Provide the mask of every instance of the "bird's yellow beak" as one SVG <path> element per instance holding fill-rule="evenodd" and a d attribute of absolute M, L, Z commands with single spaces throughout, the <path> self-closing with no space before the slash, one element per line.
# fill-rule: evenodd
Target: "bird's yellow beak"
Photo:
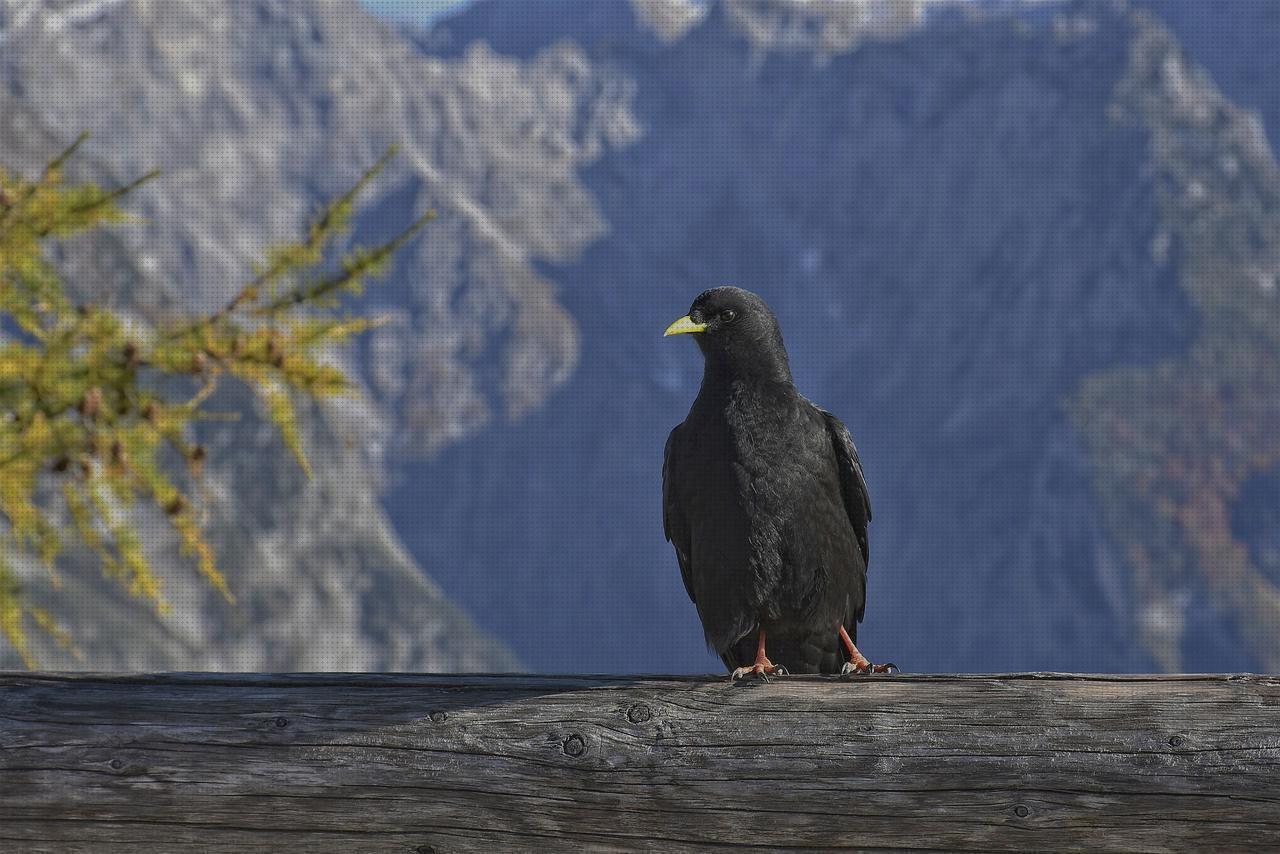
<path fill-rule="evenodd" d="M 668 326 L 664 333 L 664 337 L 679 334 L 696 333 L 700 333 L 705 330 L 707 325 L 704 323 L 696 323 L 687 315 L 680 318 Z"/>

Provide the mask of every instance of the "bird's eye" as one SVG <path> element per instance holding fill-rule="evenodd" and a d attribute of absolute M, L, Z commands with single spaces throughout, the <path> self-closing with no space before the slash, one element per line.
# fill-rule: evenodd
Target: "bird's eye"
<path fill-rule="evenodd" d="M 731 309 L 724 309 L 719 313 L 720 320 L 724 323 L 730 323 L 736 319 L 737 313 Z"/>

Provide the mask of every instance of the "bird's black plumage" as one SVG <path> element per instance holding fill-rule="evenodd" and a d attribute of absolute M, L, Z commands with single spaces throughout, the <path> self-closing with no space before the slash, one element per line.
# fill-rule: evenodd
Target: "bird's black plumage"
<path fill-rule="evenodd" d="M 667 332 L 693 332 L 705 359 L 703 383 L 687 417 L 667 438 L 663 468 L 664 533 L 674 546 L 685 586 L 699 613 L 707 641 L 731 669 L 749 666 L 756 657 L 758 632 L 765 631 L 769 659 L 791 672 L 840 672 L 848 657 L 838 631 L 843 625 L 852 642 L 864 611 L 871 507 L 861 465 L 849 432 L 835 416 L 810 403 L 794 387 L 777 320 L 762 299 L 747 291 L 727 287 L 710 289 L 697 297 L 688 316 L 675 323 Z"/>

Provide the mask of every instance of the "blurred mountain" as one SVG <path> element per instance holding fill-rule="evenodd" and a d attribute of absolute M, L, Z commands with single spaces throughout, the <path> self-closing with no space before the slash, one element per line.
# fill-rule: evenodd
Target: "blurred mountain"
<path fill-rule="evenodd" d="M 54 612 L 89 635 L 111 635 L 112 644 L 91 643 L 85 666 L 276 669 L 511 669 L 517 660 L 446 601 L 398 544 L 376 499 L 385 451 L 427 452 L 504 414 L 514 416 L 538 405 L 571 371 L 578 355 L 575 328 L 532 263 L 537 258 L 564 260 L 604 228 L 574 169 L 632 135 L 624 84 L 596 76 L 573 47 L 551 48 L 527 63 L 501 58 L 479 46 L 455 62 L 432 60 L 354 2 L 200 4 L 137 2 L 6 3 L 0 7 L 0 79 L 12 105 L 0 154 L 7 166 L 34 169 L 83 129 L 93 134 L 83 150 L 97 172 L 121 182 L 158 166 L 164 174 L 129 199 L 146 223 L 113 230 L 115 254 L 98 252 L 99 243 L 68 247 L 67 263 L 88 297 L 150 318 L 180 308 L 221 306 L 240 287 L 266 244 L 294 236 L 321 201 L 344 190 L 391 143 L 401 143 L 400 157 L 376 189 L 353 238 L 384 238 L 422 209 L 436 207 L 443 215 L 361 308 L 389 317 L 352 366 L 366 393 L 319 413 L 312 451 L 321 477 L 305 484 L 256 417 L 219 435 L 227 447 L 206 478 L 217 550 L 243 605 L 229 612 L 202 594 L 167 620 L 168 640 L 140 624 L 126 635 L 104 628 L 118 602 L 74 590 Z M 190 569 L 171 560 L 167 588 L 175 596 Z M 253 415 L 247 400 L 212 403 Z M 107 277 L 106 265 L 126 272 Z"/>
<path fill-rule="evenodd" d="M 1273 151 L 1280 140 L 1280 87 L 1275 83 L 1280 77 L 1280 53 L 1272 48 L 1280 37 L 1280 5 L 1262 0 L 1231 3 L 1229 14 L 1210 14 L 1210 4 L 1180 0 L 1142 0 L 1139 7 L 1148 9 L 1173 33 L 1182 49 L 1209 73 L 1215 87 L 1239 107 L 1258 112 L 1267 130 Z"/>
<path fill-rule="evenodd" d="M 865 647 L 916 670 L 1082 669 L 1086 670 L 1277 668 L 1275 580 L 1242 558 L 1227 573 L 1197 539 L 1223 539 L 1234 558 L 1249 552 L 1241 534 L 1199 524 L 1193 500 L 1176 509 L 1114 485 L 1129 476 L 1123 460 L 1151 453 L 1172 466 L 1173 449 L 1126 445 L 1098 431 L 1115 372 L 1179 373 L 1190 384 L 1217 382 L 1221 360 L 1191 358 L 1210 322 L 1243 333 L 1240 315 L 1209 311 L 1205 301 L 1249 271 L 1268 271 L 1275 164 L 1256 115 L 1227 99 L 1155 15 L 1121 4 L 879 4 L 879 15 L 831 23 L 855 4 L 754 2 L 672 3 L 479 3 L 418 37 L 425 50 L 456 57 L 481 40 L 500 53 L 524 59 L 565 38 L 636 83 L 635 112 L 644 136 L 583 172 L 611 228 L 574 264 L 552 273 L 582 330 L 582 366 L 554 406 L 516 428 L 480 435 L 422 465 L 387 500 L 413 551 L 440 570 L 441 583 L 504 637 L 543 638 L 527 660 L 546 669 L 659 669 L 671 661 L 698 668 L 696 623 L 661 539 L 657 502 L 660 441 L 685 412 L 699 380 L 697 353 L 656 335 L 705 286 L 728 282 L 762 292 L 779 313 L 801 389 L 849 423 L 865 461 L 876 507 Z M 1206 410 L 1150 381 L 1127 387 L 1129 410 L 1149 409 L 1167 424 L 1200 425 Z M 1277 418 L 1260 404 L 1230 463 L 1266 470 Z M 1218 442 L 1191 427 L 1179 452 L 1208 471 L 1225 461 Z M 1269 492 L 1264 484 L 1240 492 L 1241 475 L 1215 485 L 1227 512 Z M 1270 346 L 1253 336 L 1227 339 L 1258 360 L 1254 376 L 1264 377 Z M 1215 15 L 1207 4 L 1176 4 L 1187 29 Z M 1230 181 L 1195 180 L 1197 168 L 1235 162 Z M 446 518 L 445 534 L 413 531 L 412 515 Z M 1134 542 L 1169 544 L 1152 569 Z M 1187 212 L 1169 200 L 1198 192 L 1204 208 Z M 1241 241 L 1255 243 L 1256 257 L 1219 251 Z M 1184 143 L 1196 157 L 1167 148 L 1191 121 Z M 1196 266 L 1212 259 L 1219 276 L 1205 281 Z M 1273 56 L 1259 37 L 1254 63 Z"/>
<path fill-rule="evenodd" d="M 89 167 L 126 179 L 158 165 L 166 174 L 131 202 L 147 224 L 112 230 L 113 250 L 68 251 L 67 263 L 116 266 L 119 276 L 80 276 L 142 314 L 224 302 L 264 244 L 291 235 L 320 200 L 341 190 L 391 141 L 403 149 L 354 234 L 372 240 L 428 205 L 443 213 L 359 305 L 392 321 L 346 357 L 364 392 L 357 400 L 317 411 L 312 453 L 323 475 L 307 485 L 252 417 L 216 451 L 209 489 L 217 540 L 256 604 L 226 614 L 181 570 L 171 576 L 192 604 L 147 649 L 199 648 L 129 665 L 267 667 L 325 667 L 503 668 L 512 661 L 442 597 L 447 594 L 533 669 L 604 672 L 714 670 L 659 523 L 659 467 L 666 432 L 685 415 L 702 370 L 695 348 L 659 335 L 703 287 L 730 282 L 760 292 L 777 309 L 801 391 L 845 420 L 859 445 L 876 505 L 864 650 L 915 671 L 1280 668 L 1273 502 L 1277 483 L 1274 286 L 1279 181 L 1265 129 L 1277 114 L 1267 38 L 1206 72 L 1179 40 L 1216 14 L 1209 4 L 867 2 L 752 0 L 489 0 L 421 31 L 393 30 L 349 2 L 79 2 L 0 5 L 0 76 L 9 99 L 49 136 L 3 131 L 0 160 L 45 155 L 87 127 Z M 102 593 L 94 590 L 76 616 L 114 637 Z"/>

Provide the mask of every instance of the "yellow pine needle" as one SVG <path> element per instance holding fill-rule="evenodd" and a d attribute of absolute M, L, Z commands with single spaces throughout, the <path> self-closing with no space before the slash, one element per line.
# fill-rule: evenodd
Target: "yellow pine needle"
<path fill-rule="evenodd" d="M 236 601 L 190 504 L 159 463 L 160 446 L 171 446 L 187 463 L 198 462 L 187 432 L 196 420 L 234 420 L 240 413 L 210 413 L 201 409 L 225 376 L 245 383 L 263 400 L 268 418 L 308 479 L 315 475 L 305 452 L 293 392 L 314 400 L 353 389 L 347 374 L 326 359 L 326 349 L 385 321 L 324 315 L 343 292 L 359 293 L 365 279 L 388 269 L 394 252 L 435 215 L 430 210 L 381 246 L 353 248 L 322 272 L 333 238 L 349 229 L 358 195 L 395 155 L 392 147 L 345 193 L 322 207 L 299 240 L 269 249 L 251 281 L 220 311 L 167 326 L 137 328 L 109 308 L 76 305 L 68 298 L 58 271 L 45 259 L 45 239 L 130 219 L 117 202 L 156 173 L 109 191 L 90 184 L 63 185 L 63 166 L 85 140 L 83 135 L 50 162 L 37 180 L 27 180 L 0 169 L 0 317 L 7 316 L 26 335 L 0 344 L 0 480 L 0 512 L 9 526 L 7 542 L 44 560 L 55 588 L 60 583 L 54 562 L 64 545 L 56 519 L 47 514 L 40 485 L 45 476 L 57 479 L 73 537 L 93 552 L 105 572 L 162 613 L 167 610 L 159 580 L 144 550 L 130 509 L 138 497 L 146 497 L 165 513 L 178 536 L 181 554 L 194 557 L 198 573 L 229 602 Z M 26 620 L 77 655 L 70 635 L 45 611 L 27 603 L 0 550 L 0 632 L 32 668 Z M 174 402 L 140 383 L 140 378 L 189 380 L 195 392 Z M 286 279 L 299 285 L 281 296 L 274 287 Z"/>

